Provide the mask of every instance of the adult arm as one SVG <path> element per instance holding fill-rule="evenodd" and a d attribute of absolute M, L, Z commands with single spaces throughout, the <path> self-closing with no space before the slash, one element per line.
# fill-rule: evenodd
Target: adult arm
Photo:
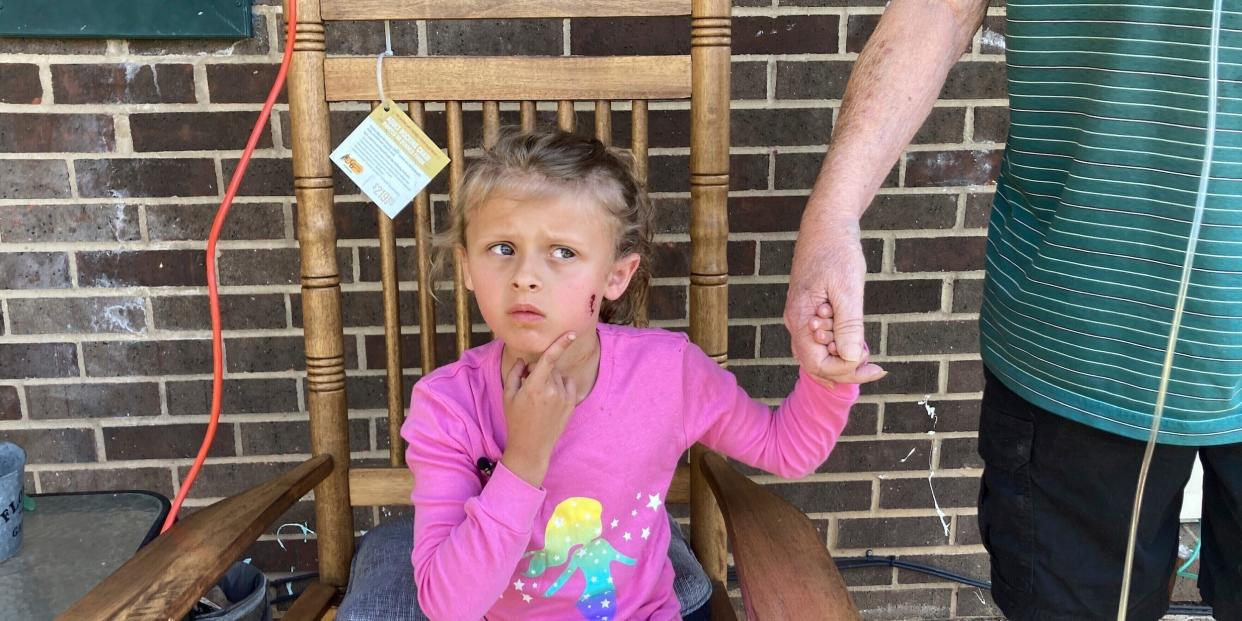
<path fill-rule="evenodd" d="M 860 383 L 879 379 L 885 373 L 875 364 L 858 364 L 864 360 L 863 290 L 866 267 L 860 243 L 859 221 L 898 156 L 927 117 L 948 74 L 980 25 L 987 9 L 987 0 L 892 0 L 860 55 L 848 83 L 829 149 L 803 214 L 792 267 L 784 317 L 796 359 L 807 372 L 824 380 Z M 812 322 L 825 304 L 831 315 L 830 330 L 815 331 L 823 321 Z"/>

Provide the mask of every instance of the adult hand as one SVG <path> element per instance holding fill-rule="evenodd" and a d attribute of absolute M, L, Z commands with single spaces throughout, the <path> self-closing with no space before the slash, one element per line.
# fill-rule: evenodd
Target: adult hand
<path fill-rule="evenodd" d="M 865 383 L 883 378 L 886 373 L 881 367 L 867 360 L 864 338 L 863 295 L 866 266 L 862 251 L 857 219 L 842 219 L 804 222 L 796 245 L 783 321 L 790 333 L 793 352 L 803 369 L 818 380 L 830 382 Z"/>
<path fill-rule="evenodd" d="M 577 336 L 572 332 L 567 332 L 553 341 L 527 373 L 527 363 L 520 358 L 507 373 L 503 397 L 503 405 L 508 433 L 507 446 L 502 459 L 507 468 L 537 488 L 542 484 L 552 452 L 576 406 L 577 392 L 574 380 L 556 368 L 556 363 Z"/>

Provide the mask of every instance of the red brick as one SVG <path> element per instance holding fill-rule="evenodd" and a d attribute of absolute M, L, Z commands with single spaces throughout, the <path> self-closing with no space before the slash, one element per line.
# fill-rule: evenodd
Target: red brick
<path fill-rule="evenodd" d="M 985 261 L 986 237 L 970 237 L 916 238 L 897 240 L 894 260 L 896 271 L 903 272 L 957 271 L 983 270 Z"/>
<path fill-rule="evenodd" d="M 837 545 L 841 548 L 879 548 L 942 545 L 949 543 L 940 519 L 934 515 L 929 517 L 869 518 L 842 518 L 838 523 Z M 917 618 L 934 618 L 920 616 Z"/>
<path fill-rule="evenodd" d="M 832 54 L 838 51 L 838 29 L 839 17 L 834 15 L 785 15 L 776 17 L 737 17 L 733 19 L 732 38 L 733 54 Z"/>
<path fill-rule="evenodd" d="M 963 361 L 953 361 L 948 364 L 948 392 L 978 392 L 983 390 L 984 382 L 982 363 L 978 360 L 967 360 Z"/>
<path fill-rule="evenodd" d="M 832 110 L 828 108 L 781 108 L 777 109 L 736 109 L 731 111 L 731 142 L 734 147 L 780 145 L 811 146 L 826 144 L 832 132 Z M 684 127 L 690 127 L 688 121 Z"/>
<path fill-rule="evenodd" d="M 986 106 L 974 108 L 974 140 L 982 142 L 1006 142 L 1010 119 L 1008 108 L 1003 106 Z"/>
<path fill-rule="evenodd" d="M 55 64 L 51 66 L 52 84 L 55 101 L 59 104 L 90 104 L 195 103 L 193 67 L 188 64 L 149 64 L 125 63 L 121 64 Z"/>
<path fill-rule="evenodd" d="M 77 377 L 79 373 L 76 347 L 71 343 L 24 343 L 20 344 L 0 344 L 0 378 L 6 379 Z"/>
<path fill-rule="evenodd" d="M 157 425 L 148 423 L 141 426 L 103 427 L 104 448 L 109 460 L 176 459 L 196 456 L 207 428 L 206 424 L 185 424 Z M 209 453 L 209 457 L 222 457 L 236 455 L 232 425 L 223 425 L 217 432 Z"/>
<path fill-rule="evenodd" d="M 223 386 L 222 412 L 228 414 L 286 413 L 298 411 L 298 382 L 290 378 L 225 378 Z M 210 413 L 212 384 L 211 380 L 166 381 L 166 393 L 169 414 L 173 416 L 191 416 L 206 415 Z"/>
<path fill-rule="evenodd" d="M 959 62 L 950 70 L 940 95 L 941 99 L 1004 99 L 1007 95 L 1006 68 L 1004 63 L 996 60 Z"/>
<path fill-rule="evenodd" d="M 912 355 L 977 353 L 979 349 L 978 321 L 974 320 L 911 322 L 891 322 L 888 329 L 887 355 Z"/>
<path fill-rule="evenodd" d="M 981 44 L 980 51 L 984 54 L 1004 54 L 1006 49 L 1005 34 L 1006 31 L 1005 16 L 987 16 L 984 20 L 981 30 Z"/>
<path fill-rule="evenodd" d="M 937 392 L 939 363 L 934 361 L 903 362 L 885 361 L 882 366 L 889 373 L 883 379 L 862 385 L 862 393 L 866 395 L 893 394 L 922 395 Z"/>
<path fill-rule="evenodd" d="M 0 113 L 0 152 L 11 153 L 74 152 L 109 152 L 115 148 L 115 137 L 112 116 L 97 114 L 54 114 Z"/>
<path fill-rule="evenodd" d="M 291 160 L 286 158 L 268 158 L 258 157 L 250 160 L 247 168 L 246 175 L 238 189 L 237 196 L 289 196 L 293 194 L 293 177 Z M 225 159 L 221 160 L 222 175 L 226 184 L 230 182 L 238 163 L 236 159 Z"/>
<path fill-rule="evenodd" d="M 65 161 L 54 159 L 0 159 L 0 199 L 68 198 L 71 194 L 67 165 Z"/>
<path fill-rule="evenodd" d="M 979 490 L 979 477 L 935 476 L 930 480 L 926 477 L 880 480 L 880 493 L 879 506 L 883 509 L 907 509 L 940 507 L 942 509 L 975 507 Z"/>
<path fill-rule="evenodd" d="M 211 103 L 263 103 L 266 99 L 276 76 L 278 65 L 272 64 L 211 64 L 207 65 L 207 77 Z M 287 101 L 286 93 L 287 89 L 283 89 L 277 101 L 283 103 Z"/>
<path fill-rule="evenodd" d="M 30 419 L 75 419 L 144 416 L 157 416 L 161 413 L 159 385 L 154 382 L 125 381 L 116 383 L 81 383 L 25 386 Z"/>
<path fill-rule="evenodd" d="M 863 618 L 878 621 L 903 621 L 909 619 L 949 619 L 953 594 L 951 589 L 940 588 L 938 589 L 892 589 L 856 591 L 850 593 Z M 839 536 L 837 544 L 841 547 L 854 547 L 851 542 L 842 542 Z M 870 547 L 864 544 L 859 547 Z"/>
<path fill-rule="evenodd" d="M 39 74 L 39 66 L 32 64 L 0 64 L 0 84 L 6 85 L 0 91 L 0 103 L 25 104 L 41 104 L 44 96 Z"/>
<path fill-rule="evenodd" d="M 224 112 L 186 112 L 134 113 L 129 116 L 134 151 L 240 150 L 244 148 L 258 116 L 257 112 L 250 111 Z M 270 125 L 264 129 L 257 144 L 260 149 L 269 148 L 272 144 Z"/>
<path fill-rule="evenodd" d="M 965 216 L 964 223 L 964 228 L 986 228 L 988 225 L 995 194 L 991 193 L 985 193 L 981 194 L 971 194 L 967 195 Z"/>
<path fill-rule="evenodd" d="M 956 195 L 936 194 L 921 195 L 907 194 L 881 194 L 876 196 L 860 221 L 861 228 L 865 230 L 919 230 L 952 228 L 956 222 L 957 200 Z"/>
<path fill-rule="evenodd" d="M 218 192 L 214 165 L 211 159 L 194 159 L 116 158 L 99 160 L 77 160 L 75 164 L 79 191 L 83 197 L 107 197 L 111 198 L 150 197 L 215 196 Z"/>
<path fill-rule="evenodd" d="M 955 278 L 954 282 L 953 291 L 952 312 L 959 313 L 976 313 L 980 311 L 984 279 Z"/>
<path fill-rule="evenodd" d="M 204 204 L 190 204 L 150 205 L 146 207 L 148 232 L 152 241 L 206 240 L 212 227 L 218 208 L 216 203 Z M 220 234 L 220 240 L 251 239 L 285 239 L 284 207 L 279 203 L 241 203 L 235 202 L 232 206 Z"/>
<path fill-rule="evenodd" d="M 729 201 L 729 224 L 732 232 L 778 232 L 797 231 L 800 226 L 801 218 L 808 196 L 730 196 Z"/>
<path fill-rule="evenodd" d="M 14 206 L 0 206 L 0 241 L 11 243 L 54 242 L 73 242 L 77 241 L 98 242 L 110 241 L 114 242 L 133 241 L 140 239 L 138 207 L 130 205 L 59 205 L 31 204 Z"/>
<path fill-rule="evenodd" d="M 11 429 L 0 431 L 0 441 L 8 441 L 20 445 L 27 454 L 28 464 L 73 463 L 92 462 L 96 461 L 96 452 L 94 432 L 90 429 L 68 428 L 56 428 L 54 429 Z"/>
<path fill-rule="evenodd" d="M 18 394 L 18 387 L 10 385 L 0 385 L 0 420 L 19 420 L 22 416 L 20 400 Z"/>
<path fill-rule="evenodd" d="M 287 327 L 285 299 L 283 294 L 255 295 L 220 295 L 221 318 L 223 329 L 277 329 Z M 155 325 L 161 330 L 207 330 L 211 329 L 208 297 L 203 295 L 152 296 L 151 301 Z"/>
<path fill-rule="evenodd" d="M 864 299 L 864 315 L 880 314 L 920 312 L 928 312 L 940 309 L 942 281 L 938 279 L 921 279 L 919 280 L 896 280 L 874 281 L 866 283 Z"/>
<path fill-rule="evenodd" d="M 998 173 L 1002 152 L 998 150 L 980 150 L 970 151 L 961 150 L 957 151 L 928 151 L 910 152 L 905 155 L 906 166 L 905 187 L 921 187 L 926 186 L 937 187 L 971 185 L 981 185 L 993 183 Z"/>
<path fill-rule="evenodd" d="M 144 299 L 140 297 L 105 297 L 93 298 L 73 297 L 69 298 L 16 298 L 8 301 L 12 330 L 13 334 L 98 333 L 115 332 L 119 333 L 142 334 L 148 330 Z"/>
<path fill-rule="evenodd" d="M 206 282 L 205 252 L 196 250 L 148 250 L 144 251 L 99 251 L 81 252 L 77 254 L 79 284 L 85 287 L 122 287 L 139 286 L 156 287 L 179 286 L 204 286 Z"/>
<path fill-rule="evenodd" d="M 211 349 L 210 340 L 193 340 L 86 342 L 82 346 L 87 375 L 97 377 L 113 377 L 135 375 L 145 376 L 203 374 L 211 372 Z"/>
<path fill-rule="evenodd" d="M 848 16 L 847 31 L 846 52 L 853 53 L 861 53 L 867 41 L 873 33 L 879 21 L 880 15 L 858 14 Z"/>
<path fill-rule="evenodd" d="M 819 472 L 841 473 L 845 472 L 852 473 L 921 470 L 927 470 L 927 456 L 931 449 L 931 440 L 918 439 L 916 440 L 867 440 L 838 442 L 824 465 L 819 468 Z"/>
<path fill-rule="evenodd" d="M 807 99 L 812 100 L 839 99 L 843 97 L 848 79 L 853 66 L 852 61 L 777 61 L 775 94 L 778 99 Z"/>
<path fill-rule="evenodd" d="M 121 491 L 140 490 L 154 492 L 169 498 L 174 496 L 171 469 L 166 467 L 158 468 L 100 468 L 95 464 L 88 469 L 58 470 L 54 471 L 44 470 L 39 473 L 42 493 L 69 493 L 87 490 L 96 491 Z"/>
<path fill-rule="evenodd" d="M 543 19 L 507 20 L 479 19 L 475 20 L 436 20 L 428 23 L 428 50 L 431 55 L 483 55 L 487 56 L 504 55 L 523 55 L 558 56 L 562 54 L 563 29 L 561 20 Z"/>
<path fill-rule="evenodd" d="M 883 433 L 925 433 L 933 431 L 944 432 L 975 432 L 978 428 L 980 406 L 978 400 L 943 400 L 933 397 L 925 405 L 915 401 L 889 401 L 885 406 Z M 933 407 L 935 419 L 927 414 L 926 406 Z"/>
<path fill-rule="evenodd" d="M 870 509 L 872 492 L 870 481 L 816 482 L 786 482 L 769 484 L 764 487 L 792 503 L 800 510 L 807 513 L 823 513 L 849 511 L 865 511 Z"/>
<path fill-rule="evenodd" d="M 661 17 L 583 18 L 571 20 L 571 54 L 577 56 L 639 55 L 681 55 L 690 53 L 690 21 L 688 16 Z"/>
<path fill-rule="evenodd" d="M 268 421 L 239 423 L 243 453 L 249 456 L 296 454 L 306 454 L 311 452 L 311 435 L 308 421 Z M 370 450 L 369 424 L 367 420 L 353 419 L 348 422 L 348 434 L 351 451 L 365 451 Z"/>
<path fill-rule="evenodd" d="M 9 289 L 57 289 L 70 287 L 68 255 L 64 253 L 36 252 L 14 252 L 12 253 L 0 253 L 0 290 Z"/>
<path fill-rule="evenodd" d="M 325 21 L 325 50 L 328 55 L 372 56 L 385 49 L 385 23 L 381 21 Z M 398 56 L 417 56 L 419 44 L 417 22 L 412 20 L 391 20 L 389 24 L 393 51 Z M 282 52 L 284 40 L 282 36 L 278 47 Z"/>

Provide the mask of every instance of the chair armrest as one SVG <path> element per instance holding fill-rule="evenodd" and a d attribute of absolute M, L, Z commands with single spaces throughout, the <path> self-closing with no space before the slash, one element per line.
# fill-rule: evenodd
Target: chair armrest
<path fill-rule="evenodd" d="M 810 520 L 788 502 L 734 470 L 720 455 L 705 452 L 702 467 L 723 515 L 748 617 L 753 620 L 782 619 L 811 619 L 856 620 L 860 618 L 832 558 Z"/>
<path fill-rule="evenodd" d="M 282 475 L 198 511 L 146 545 L 133 557 L 58 617 L 58 621 L 178 619 L 184 617 L 195 603 L 266 528 L 332 470 L 332 458 L 321 454 L 306 461 Z"/>

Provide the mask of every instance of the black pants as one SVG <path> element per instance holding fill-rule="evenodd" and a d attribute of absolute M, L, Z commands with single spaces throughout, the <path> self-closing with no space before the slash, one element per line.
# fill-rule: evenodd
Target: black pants
<path fill-rule="evenodd" d="M 710 600 L 697 609 L 688 613 L 683 618 L 682 616 L 683 621 L 710 621 L 711 617 L 711 609 Z"/>
<path fill-rule="evenodd" d="M 993 598 L 1004 613 L 1015 621 L 1079 621 L 1116 618 L 1132 506 L 1145 444 L 1074 422 L 1027 403 L 988 372 L 980 419 L 979 452 L 985 463 L 979 502 L 979 528 L 992 562 Z M 1204 466 L 1202 544 L 1199 589 L 1219 621 L 1242 620 L 1242 443 L 1210 447 L 1158 446 L 1151 465 L 1141 513 L 1127 619 L 1143 621 L 1159 619 L 1168 607 L 1169 581 L 1175 569 L 1182 491 L 1189 478 L 1197 452 Z"/>

